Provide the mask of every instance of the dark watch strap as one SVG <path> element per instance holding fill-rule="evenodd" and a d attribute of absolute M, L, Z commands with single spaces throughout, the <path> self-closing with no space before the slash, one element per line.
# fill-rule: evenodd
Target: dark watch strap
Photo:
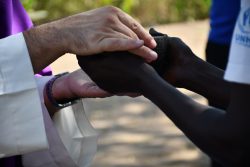
<path fill-rule="evenodd" d="M 62 108 L 67 107 L 76 103 L 77 101 L 78 100 L 73 100 L 67 101 L 63 103 L 60 103 L 56 101 L 53 95 L 52 90 L 53 85 L 56 80 L 62 76 L 66 75 L 67 74 L 69 73 L 67 72 L 66 72 L 59 74 L 55 75 L 52 79 L 48 81 L 45 87 L 46 91 L 46 94 L 49 100 L 54 107 L 58 108 Z"/>

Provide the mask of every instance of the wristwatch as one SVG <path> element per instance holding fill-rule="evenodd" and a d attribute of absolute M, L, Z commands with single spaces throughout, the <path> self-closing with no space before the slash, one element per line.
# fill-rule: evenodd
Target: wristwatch
<path fill-rule="evenodd" d="M 45 87 L 46 91 L 46 96 L 47 94 L 48 99 L 53 106 L 59 109 L 62 108 L 64 108 L 72 105 L 76 103 L 77 101 L 77 99 L 69 99 L 65 100 L 65 102 L 64 103 L 60 103 L 56 101 L 53 95 L 52 88 L 55 81 L 59 78 L 65 75 L 69 74 L 69 72 L 65 72 L 63 73 L 62 73 L 55 75 L 52 79 L 48 81 Z"/>

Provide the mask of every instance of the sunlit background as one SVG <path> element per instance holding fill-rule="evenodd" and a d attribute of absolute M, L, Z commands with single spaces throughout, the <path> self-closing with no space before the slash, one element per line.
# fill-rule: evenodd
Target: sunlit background
<path fill-rule="evenodd" d="M 209 159 L 195 147 L 174 125 L 160 110 L 146 99 L 142 97 L 135 98 L 121 97 L 113 97 L 102 99 L 85 99 L 85 108 L 91 122 L 100 134 L 98 153 L 96 155 L 92 167 L 209 167 Z M 199 57 L 204 58 L 205 47 L 209 28 L 208 15 L 209 17 L 210 0 L 22 0 L 25 7 L 35 24 L 37 25 L 70 15 L 82 12 L 106 5 L 113 5 L 122 9 L 137 19 L 147 28 L 153 26 L 158 30 L 171 36 L 177 36 L 183 39 Z M 55 74 L 64 71 L 73 71 L 79 68 L 74 55 L 67 54 L 55 62 L 51 65 Z M 185 94 L 202 103 L 206 103 L 206 100 L 200 96 L 186 90 L 182 90 Z"/>
<path fill-rule="evenodd" d="M 210 0 L 39 0 L 22 0 L 25 7 L 29 12 L 35 22 L 40 23 L 45 22 L 66 16 L 99 7 L 107 5 L 113 5 L 123 9 L 123 10 L 139 20 L 145 26 L 168 23 L 184 21 L 189 21 L 203 19 L 208 17 L 210 2 Z"/>

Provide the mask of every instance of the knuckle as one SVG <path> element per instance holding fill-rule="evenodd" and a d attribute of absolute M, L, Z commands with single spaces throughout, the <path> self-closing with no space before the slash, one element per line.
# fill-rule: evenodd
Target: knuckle
<path fill-rule="evenodd" d="M 105 7 L 107 11 L 114 14 L 115 13 L 119 13 L 120 11 L 120 9 L 114 6 L 110 6 L 112 5 L 108 6 Z"/>
<path fill-rule="evenodd" d="M 180 41 L 180 38 L 176 37 L 171 37 L 170 39 L 173 41 L 178 42 L 176 41 Z"/>
<path fill-rule="evenodd" d="M 134 22 L 132 22 L 131 25 L 132 30 L 133 30 L 137 31 L 139 28 L 139 27 L 138 23 Z"/>
<path fill-rule="evenodd" d="M 138 39 L 138 37 L 134 32 L 130 31 L 128 33 L 127 31 L 128 37 L 128 38 L 133 39 Z"/>
<path fill-rule="evenodd" d="M 170 42 L 175 45 L 176 45 L 182 42 L 180 38 L 176 37 L 172 37 L 168 39 L 171 41 Z"/>
<path fill-rule="evenodd" d="M 112 25 L 116 23 L 116 20 L 114 16 L 112 15 L 107 15 L 107 17 L 105 19 L 105 23 L 108 25 Z"/>
<path fill-rule="evenodd" d="M 129 21 L 130 19 L 131 21 L 130 26 L 132 30 L 137 31 L 142 31 L 143 30 L 142 27 L 139 22 L 138 22 L 131 17 L 129 16 L 127 16 Z"/>

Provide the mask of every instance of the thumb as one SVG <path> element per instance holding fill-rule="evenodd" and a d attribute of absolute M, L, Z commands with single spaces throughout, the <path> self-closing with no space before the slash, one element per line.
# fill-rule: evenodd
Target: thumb
<path fill-rule="evenodd" d="M 83 86 L 81 90 L 81 94 L 82 98 L 102 98 L 111 96 L 112 95 L 108 92 L 100 88 L 94 83 L 87 83 L 84 85 Z"/>

